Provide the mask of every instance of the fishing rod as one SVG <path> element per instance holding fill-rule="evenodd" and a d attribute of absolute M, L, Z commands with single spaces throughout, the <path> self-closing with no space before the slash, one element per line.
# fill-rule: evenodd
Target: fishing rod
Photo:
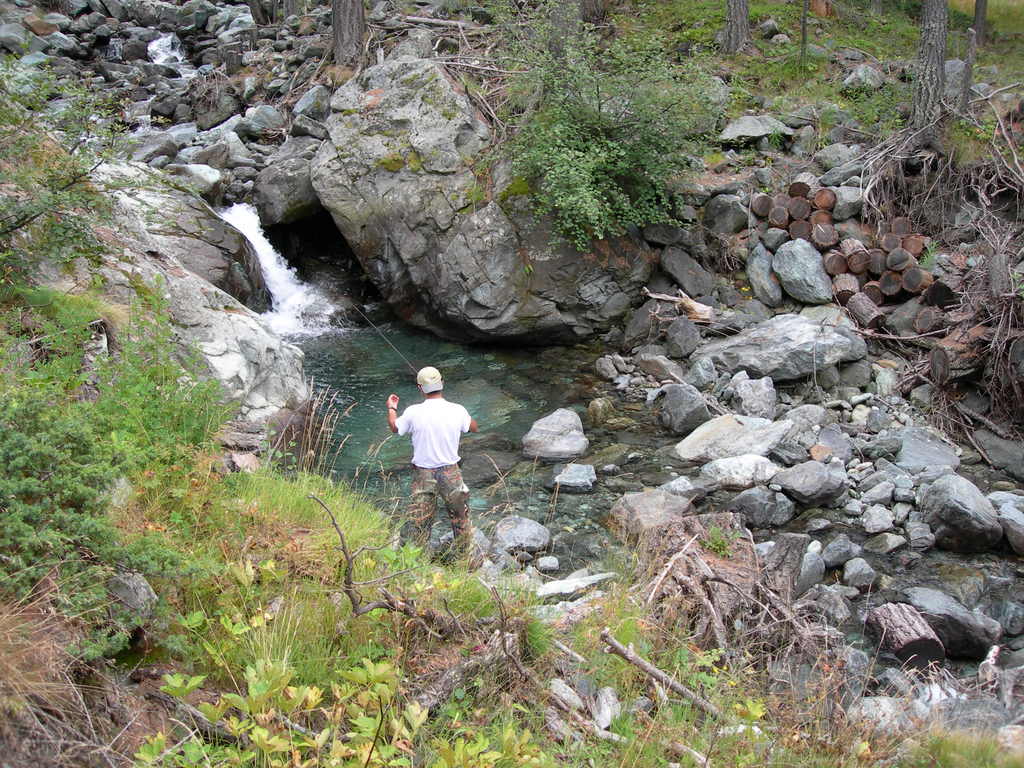
<path fill-rule="evenodd" d="M 360 315 L 380 336 L 403 361 L 408 365 L 414 376 L 418 375 L 418 370 L 398 348 L 391 342 L 380 328 L 374 324 L 358 306 L 354 301 L 352 306 Z"/>

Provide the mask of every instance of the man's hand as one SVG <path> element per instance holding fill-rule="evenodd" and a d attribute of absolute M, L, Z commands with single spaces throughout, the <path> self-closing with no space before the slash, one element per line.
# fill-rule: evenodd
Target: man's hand
<path fill-rule="evenodd" d="M 389 428 L 393 433 L 398 433 L 397 423 L 397 410 L 399 402 L 399 397 L 395 394 L 391 393 L 386 400 L 387 412 L 387 420 Z"/>
<path fill-rule="evenodd" d="M 393 408 L 397 409 L 399 402 L 399 397 L 395 394 L 390 394 L 387 399 L 386 404 L 387 408 Z"/>

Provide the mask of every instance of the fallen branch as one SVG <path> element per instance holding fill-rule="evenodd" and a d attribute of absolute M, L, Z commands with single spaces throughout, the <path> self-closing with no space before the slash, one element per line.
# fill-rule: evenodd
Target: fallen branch
<path fill-rule="evenodd" d="M 607 646 L 605 652 L 617 655 L 643 672 L 648 676 L 684 698 L 711 716 L 721 719 L 724 715 L 716 706 L 669 675 L 641 657 L 630 647 L 624 646 L 612 636 L 610 629 L 606 627 L 602 631 L 600 636 Z"/>
<path fill-rule="evenodd" d="M 651 292 L 645 286 L 642 293 L 651 299 L 673 303 L 689 317 L 693 322 L 710 323 L 714 320 L 714 309 L 707 305 L 697 302 L 681 291 L 675 296 Z"/>

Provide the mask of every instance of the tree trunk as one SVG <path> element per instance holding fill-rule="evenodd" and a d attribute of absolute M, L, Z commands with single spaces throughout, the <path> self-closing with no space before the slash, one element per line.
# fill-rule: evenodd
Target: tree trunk
<path fill-rule="evenodd" d="M 606 4 L 605 0 L 580 0 L 580 14 L 583 21 L 590 24 L 597 24 L 604 21 L 606 13 Z"/>
<path fill-rule="evenodd" d="M 973 80 L 973 71 L 975 62 L 978 39 L 976 30 L 972 28 L 968 30 L 968 50 L 965 62 L 964 75 L 959 102 L 959 110 L 966 113 L 968 108 Z"/>
<path fill-rule="evenodd" d="M 283 12 L 286 19 L 291 16 L 298 16 L 298 0 L 283 0 Z"/>
<path fill-rule="evenodd" d="M 975 10 L 973 26 L 976 34 L 976 41 L 978 45 L 984 45 L 987 41 L 987 4 L 988 0 L 975 0 Z"/>
<path fill-rule="evenodd" d="M 363 42 L 366 29 L 365 12 L 362 0 L 332 0 L 332 21 L 333 51 L 335 64 L 341 66 L 357 66 L 361 63 L 363 52 Z"/>
<path fill-rule="evenodd" d="M 882 0 L 871 0 L 871 12 L 876 15 L 881 15 L 883 12 L 883 5 Z"/>
<path fill-rule="evenodd" d="M 723 34 L 723 52 L 727 54 L 734 54 L 741 50 L 750 39 L 749 12 L 748 0 L 727 0 L 727 19 Z"/>
<path fill-rule="evenodd" d="M 266 11 L 262 4 L 261 0 L 247 0 L 247 4 L 249 8 L 254 21 L 257 26 L 262 26 L 269 23 L 269 19 Z"/>
<path fill-rule="evenodd" d="M 810 8 L 810 0 L 803 0 L 803 5 L 801 15 L 801 39 L 800 44 L 801 46 L 800 61 L 802 67 L 806 59 L 808 40 L 808 36 L 807 27 Z"/>
<path fill-rule="evenodd" d="M 944 68 L 948 22 L 947 0 L 924 0 L 922 7 L 921 31 L 911 118 L 911 127 L 920 133 L 920 145 L 937 145 L 939 140 L 938 123 L 942 108 L 942 99 L 945 85 Z"/>

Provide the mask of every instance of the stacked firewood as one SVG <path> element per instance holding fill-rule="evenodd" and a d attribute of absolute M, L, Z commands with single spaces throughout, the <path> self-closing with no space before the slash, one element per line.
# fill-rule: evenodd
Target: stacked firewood
<path fill-rule="evenodd" d="M 836 299 L 863 328 L 876 329 L 884 324 L 887 310 L 917 295 L 922 305 L 912 323 L 916 332 L 923 334 L 943 328 L 948 323 L 943 310 L 957 301 L 956 291 L 945 281 L 936 279 L 932 272 L 920 265 L 919 260 L 929 244 L 928 238 L 914 231 L 910 219 L 902 217 L 895 218 L 881 228 L 885 231 L 877 237 L 877 247 L 870 247 L 854 237 L 842 239 L 831 218 L 837 195 L 825 186 L 813 191 L 805 182 L 793 182 L 786 193 L 770 196 L 762 193 L 752 198 L 750 207 L 754 214 L 765 219 L 771 227 L 787 230 L 791 238 L 807 240 L 823 253 L 822 259 L 825 270 L 833 279 L 833 291 Z"/>

